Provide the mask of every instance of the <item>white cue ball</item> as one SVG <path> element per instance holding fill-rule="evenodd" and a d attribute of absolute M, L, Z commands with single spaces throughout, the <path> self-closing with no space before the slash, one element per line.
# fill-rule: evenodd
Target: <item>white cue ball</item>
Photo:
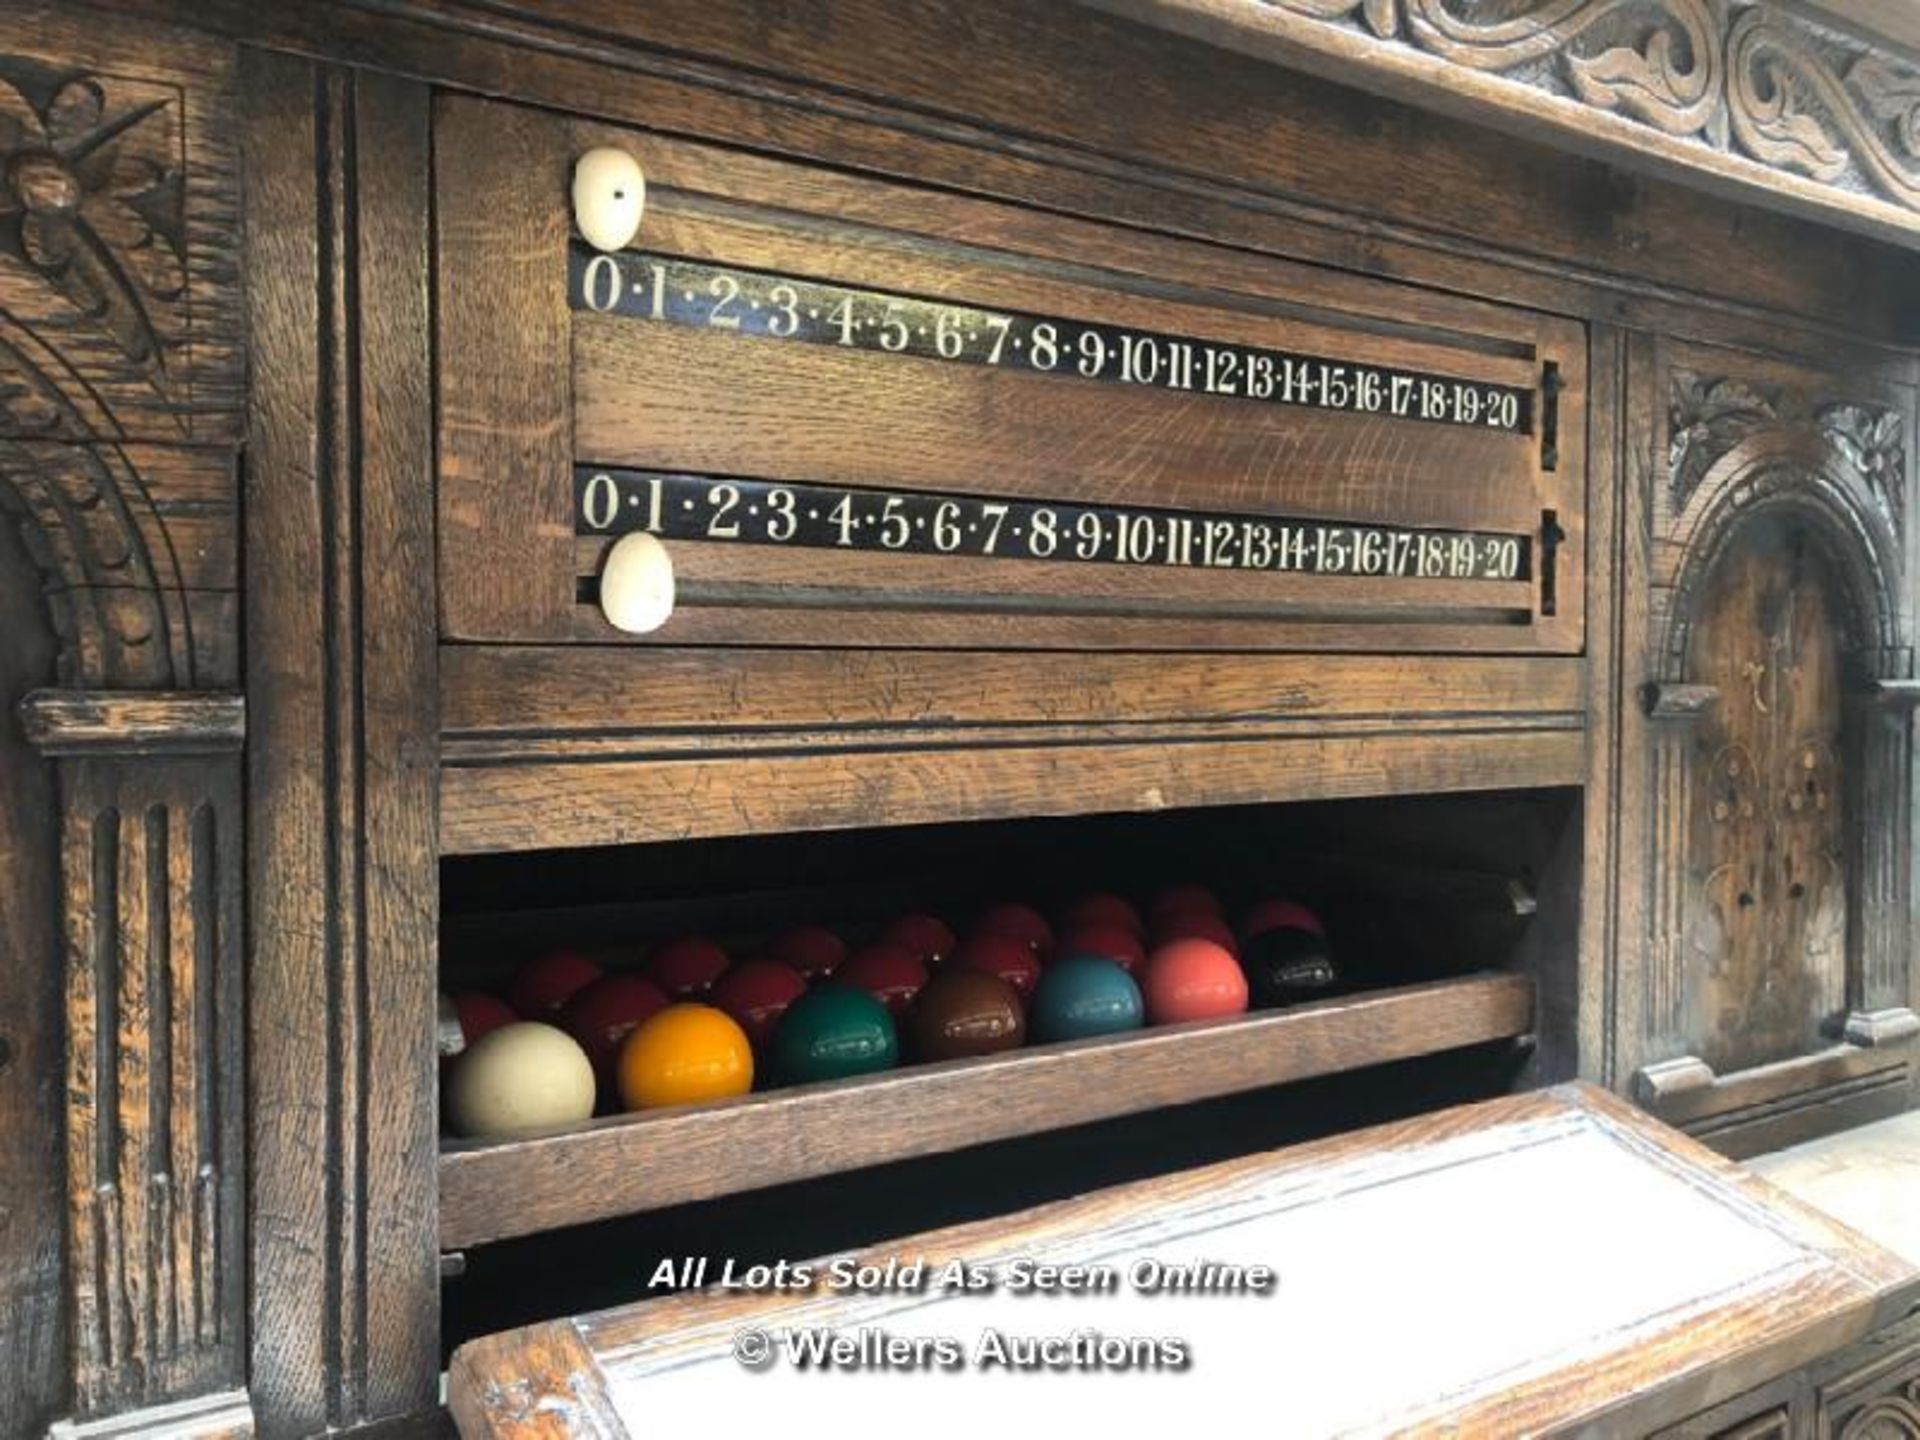
<path fill-rule="evenodd" d="M 675 604 L 675 578 L 671 557 L 665 546 L 653 535 L 638 531 L 622 536 L 609 551 L 600 576 L 600 605 L 607 621 L 625 633 L 643 634 L 658 630 L 671 617 Z"/>
<path fill-rule="evenodd" d="M 445 1095 L 448 1116 L 456 1132 L 470 1138 L 501 1136 L 579 1123 L 592 1117 L 595 1100 L 595 1077 L 587 1055 L 576 1041 L 555 1026 L 534 1022 L 519 1022 L 491 1031 L 467 1049 L 454 1064 Z"/>
<path fill-rule="evenodd" d="M 624 249 L 638 233 L 645 205 L 646 182 L 640 166 L 628 152 L 616 148 L 602 147 L 585 152 L 576 162 L 570 191 L 576 227 L 589 244 L 606 253 Z"/>

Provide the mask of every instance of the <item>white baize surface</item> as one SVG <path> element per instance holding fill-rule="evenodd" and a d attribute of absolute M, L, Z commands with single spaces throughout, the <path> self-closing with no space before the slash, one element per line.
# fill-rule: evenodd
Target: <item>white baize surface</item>
<path fill-rule="evenodd" d="M 642 1347 L 608 1359 L 614 1398 L 636 1436 L 720 1428 L 727 1434 L 774 1424 L 784 1440 L 868 1430 L 914 1436 L 1178 1434 L 1229 1409 L 1272 1437 L 1372 1434 L 1570 1365 L 1619 1343 L 1621 1330 L 1663 1331 L 1743 1290 L 1811 1268 L 1817 1259 L 1750 1209 L 1690 1183 L 1665 1159 L 1582 1119 L 1521 1129 L 1464 1136 L 1403 1151 L 1383 1181 L 1379 1155 L 1241 1192 L 1206 1214 L 1143 1222 L 1138 1241 L 1117 1241 L 1100 1259 L 1122 1270 L 1135 1260 L 1273 1265 L 1280 1283 L 1271 1295 L 1144 1296 L 1125 1284 L 1108 1296 L 921 1295 L 880 1300 L 841 1333 L 868 1326 L 894 1336 L 954 1336 L 970 1352 L 989 1327 L 1009 1335 L 1175 1336 L 1188 1342 L 1193 1362 L 1185 1372 L 1012 1373 L 1001 1369 L 797 1372 L 784 1355 L 758 1374 L 740 1369 L 725 1348 L 689 1361 L 684 1346 Z"/>

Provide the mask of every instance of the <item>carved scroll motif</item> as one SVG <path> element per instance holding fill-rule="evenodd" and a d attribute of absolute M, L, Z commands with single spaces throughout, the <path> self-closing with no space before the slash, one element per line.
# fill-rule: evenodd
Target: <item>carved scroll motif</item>
<path fill-rule="evenodd" d="M 1473 0 L 1252 0 L 1252 7 L 1342 26 L 1383 42 L 1407 44 L 1457 65 L 1625 116 L 1654 129 L 1838 188 L 1867 193 L 1920 212 L 1920 69 L 1768 4 L 1717 4 L 1710 0 L 1521 0 L 1499 5 Z"/>

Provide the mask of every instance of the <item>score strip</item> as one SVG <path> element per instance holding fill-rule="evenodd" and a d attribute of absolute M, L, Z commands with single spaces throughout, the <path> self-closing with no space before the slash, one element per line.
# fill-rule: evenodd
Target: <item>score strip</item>
<path fill-rule="evenodd" d="M 847 488 L 576 465 L 574 476 L 577 535 L 612 536 L 642 530 L 669 539 L 947 556 L 1433 580 L 1517 581 L 1531 578 L 1531 536 L 1504 533 L 1416 528 L 1140 507 L 1096 506 L 926 493 Z"/>
<path fill-rule="evenodd" d="M 569 252 L 568 295 L 572 308 L 725 333 L 900 356 L 1527 435 L 1531 429 L 1532 394 L 1525 389 L 1398 368 L 1019 312 L 991 310 L 659 255 L 597 252 L 575 241 Z"/>

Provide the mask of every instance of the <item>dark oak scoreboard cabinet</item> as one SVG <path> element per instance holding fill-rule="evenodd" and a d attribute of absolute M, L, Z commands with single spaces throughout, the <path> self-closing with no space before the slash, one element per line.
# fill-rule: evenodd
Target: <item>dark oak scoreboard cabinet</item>
<path fill-rule="evenodd" d="M 280 3 L 58 0 L 0 17 L 0 888 L 0 1435 L 434 1433 L 449 1355 L 485 1335 L 635 1300 L 657 1255 L 814 1255 L 1001 1216 L 1124 1182 L 1107 1207 L 1175 1216 L 1186 1171 L 1285 1147 L 1275 1174 L 1501 1123 L 1594 1125 L 1634 1152 L 1705 1164 L 1670 1125 L 1736 1159 L 1902 1112 L 1917 1099 L 1912 734 L 1920 352 L 1920 33 L 1896 5 L 1425 0 L 1120 0 Z M 441 1121 L 441 994 L 488 987 L 554 945 L 627 952 L 696 930 L 743 951 L 791 923 L 826 922 L 857 941 L 906 909 L 965 922 L 990 904 L 1200 880 L 1238 903 L 1285 892 L 1322 913 L 1344 984 L 1327 1000 L 491 1140 L 458 1139 Z M 1708 1341 L 1623 1347 L 1603 1382 L 1681 1435 L 1920 1435 L 1914 1267 L 1796 1212 L 1780 1229 L 1847 1279 L 1787 1288 Z M 604 146 L 639 163 L 648 199 L 630 245 L 589 245 L 568 199 L 576 160 Z M 606 618 L 608 556 L 642 533 L 672 560 L 672 611 L 642 635 Z M 1485 1270 L 1518 1307 L 1578 1305 L 1491 1240 Z M 1698 1183 L 1749 1218 L 1779 1199 L 1729 1166 Z M 1519 1391 L 1477 1416 L 1496 1430 L 1542 1416 Z M 1523 1212 L 1550 1197 L 1493 1187 L 1486 1204 Z M 1568 1248 L 1609 1219 L 1568 1209 Z"/>

